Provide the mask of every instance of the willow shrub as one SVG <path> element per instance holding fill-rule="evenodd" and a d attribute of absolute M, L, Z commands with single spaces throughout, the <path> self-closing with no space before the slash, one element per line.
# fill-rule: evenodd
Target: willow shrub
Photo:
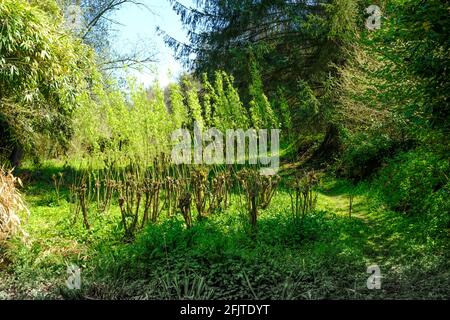
<path fill-rule="evenodd" d="M 148 163 L 160 153 L 169 153 L 171 132 L 178 126 L 185 122 L 185 113 L 176 87 L 172 87 L 172 97 L 175 107 L 174 112 L 170 113 L 169 109 L 165 102 L 163 89 L 156 84 L 148 90 L 130 78 L 129 83 L 129 93 L 120 90 L 117 84 L 111 83 L 106 87 L 100 80 L 90 92 L 85 92 L 80 98 L 81 105 L 75 118 L 76 134 L 73 142 L 71 156 L 77 159 L 81 156 L 89 158 L 117 160 L 127 158 L 142 163 Z"/>
<path fill-rule="evenodd" d="M 171 153 L 171 135 L 174 130 L 181 128 L 193 128 L 194 122 L 202 129 L 213 126 L 224 132 L 228 129 L 242 128 L 247 129 L 250 124 L 248 113 L 233 85 L 234 78 L 226 73 L 217 71 L 212 85 L 205 74 L 201 89 L 194 85 L 189 77 L 183 79 L 178 83 L 172 83 L 164 91 L 157 82 L 149 88 L 145 88 L 133 79 L 129 79 L 127 83 L 129 87 L 127 91 L 121 90 L 117 83 L 107 83 L 97 74 L 89 91 L 85 91 L 77 98 L 80 105 L 76 112 L 75 121 L 75 136 L 72 142 L 72 157 L 76 158 L 83 157 L 99 159 L 112 159 L 130 158 L 134 161 L 150 163 L 153 158 L 161 153 Z"/>

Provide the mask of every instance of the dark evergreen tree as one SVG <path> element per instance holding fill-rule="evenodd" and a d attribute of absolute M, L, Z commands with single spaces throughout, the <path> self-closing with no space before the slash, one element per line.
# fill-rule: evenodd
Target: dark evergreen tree
<path fill-rule="evenodd" d="M 317 118 L 324 121 L 322 126 L 328 135 L 337 133 L 335 125 L 326 110 L 332 106 L 333 100 L 326 90 L 326 82 L 335 75 L 335 66 L 345 64 L 345 50 L 354 37 L 358 13 L 363 17 L 363 7 L 358 7 L 359 0 L 319 0 L 315 1 L 305 0 L 263 0 L 259 1 L 247 0 L 197 0 L 197 8 L 188 8 L 178 1 L 170 0 L 175 10 L 188 30 L 190 44 L 181 43 L 162 31 L 168 45 L 174 49 L 178 58 L 198 74 L 207 73 L 211 75 L 217 68 L 233 75 L 244 104 L 248 107 L 253 98 L 248 84 L 251 83 L 253 70 L 256 64 L 260 72 L 265 94 L 270 101 L 276 98 L 278 88 L 282 88 L 291 113 L 294 117 L 299 101 L 299 81 L 304 82 L 318 100 L 323 117 Z M 365 26 L 361 19 L 361 29 Z"/>

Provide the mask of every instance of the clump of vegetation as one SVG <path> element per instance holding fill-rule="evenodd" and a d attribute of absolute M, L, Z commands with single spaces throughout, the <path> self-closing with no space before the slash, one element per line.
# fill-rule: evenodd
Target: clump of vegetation
<path fill-rule="evenodd" d="M 231 195 L 231 190 L 233 186 L 232 177 L 232 173 L 227 170 L 215 174 L 217 175 L 212 179 L 211 183 L 210 192 L 210 204 L 208 210 L 209 213 L 213 213 L 219 210 L 224 210 L 228 207 L 230 203 L 229 203 Z"/>
<path fill-rule="evenodd" d="M 160 220 L 162 213 L 166 213 L 167 217 L 174 218 L 178 212 L 182 214 L 188 227 L 192 226 L 191 203 L 196 210 L 198 220 L 220 210 L 225 210 L 229 204 L 232 185 L 232 173 L 228 170 L 212 170 L 208 167 L 191 169 L 170 165 L 165 156 L 154 158 L 151 167 L 145 169 L 141 164 L 130 164 L 124 167 L 117 167 L 113 165 L 101 170 L 87 169 L 82 169 L 80 174 L 75 176 L 74 181 L 68 185 L 70 201 L 75 222 L 81 211 L 83 219 L 83 224 L 86 229 L 90 229 L 89 218 L 96 207 L 97 213 L 108 214 L 111 206 L 118 205 L 121 213 L 121 220 L 126 239 L 132 238 L 136 232 L 145 227 L 148 222 L 156 223 Z M 60 194 L 60 180 L 53 179 L 56 193 Z M 265 206 L 271 200 L 264 200 Z M 263 196 L 271 198 L 273 194 Z"/>
<path fill-rule="evenodd" d="M 402 153 L 391 160 L 388 163 L 380 172 L 375 182 L 386 204 L 392 209 L 399 212 L 412 214 L 441 216 L 444 211 L 448 213 L 449 201 L 447 201 L 447 205 L 440 203 L 443 206 L 439 209 L 433 207 L 439 203 L 434 200 L 439 199 L 441 194 L 448 192 L 450 168 L 448 160 L 438 154 L 429 151 L 425 149 L 419 149 L 413 151 Z"/>
<path fill-rule="evenodd" d="M 194 200 L 195 204 L 198 214 L 198 219 L 201 219 L 206 213 L 206 209 L 208 194 L 208 189 L 207 191 L 209 179 L 208 178 L 209 170 L 202 168 L 192 171 L 192 183 L 194 196 Z"/>
<path fill-rule="evenodd" d="M 450 226 L 449 102 L 448 1 L 391 0 L 379 2 L 383 16 L 379 30 L 366 31 L 364 3 L 357 0 L 321 1 L 198 1 L 192 10 L 175 0 L 170 1 L 189 33 L 189 48 L 166 35 L 165 40 L 193 70 L 163 89 L 157 82 L 147 88 L 132 77 L 123 82 L 116 65 L 132 67 L 140 63 L 139 54 L 116 58 L 114 48 L 108 48 L 113 23 L 110 14 L 132 0 L 100 0 L 80 1 L 87 30 L 68 30 L 63 22 L 66 10 L 73 1 L 39 0 L 0 0 L 0 162 L 9 162 L 16 171 L 0 170 L 0 297 L 15 297 L 187 299 L 215 298 L 220 299 L 449 298 Z M 237 150 L 238 164 L 200 164 L 197 152 L 194 156 L 195 164 L 173 165 L 169 156 L 178 144 L 172 139 L 182 128 L 187 158 L 191 159 L 192 135 L 198 147 L 197 132 L 212 127 L 228 137 L 229 129 L 244 129 L 234 143 L 222 147 L 228 157 Z M 262 176 L 258 167 L 239 147 L 261 141 L 257 149 L 263 163 L 265 129 L 282 129 L 279 142 L 273 134 L 268 146 L 281 145 L 279 176 Z M 59 286 L 68 264 L 77 264 L 83 271 L 83 288 L 73 292 Z M 378 263 L 383 273 L 382 290 L 368 291 L 366 270 L 368 264 Z M 27 231 L 31 236 L 27 243 L 13 239 Z M 28 179 L 19 194 L 20 177 Z M 256 137 L 245 129 L 262 129 Z M 21 223 L 28 214 L 29 224 Z"/>
<path fill-rule="evenodd" d="M 233 187 L 232 178 L 232 173 L 226 169 L 222 171 L 216 171 L 210 174 L 210 168 L 200 168 L 192 170 L 192 174 L 191 182 L 194 196 L 194 200 L 199 220 L 203 217 L 224 209 L 227 207 L 230 195 L 231 188 Z"/>
<path fill-rule="evenodd" d="M 275 192 L 280 179 L 278 175 L 270 176 L 263 176 L 258 170 L 250 169 L 244 169 L 237 173 L 237 178 L 241 187 L 244 192 L 248 215 L 252 227 L 256 228 L 259 209 L 266 209 L 269 205 Z"/>
<path fill-rule="evenodd" d="M 6 171 L 2 166 L 0 169 L 0 241 L 3 241 L 18 233 L 23 233 L 20 216 L 21 213 L 29 214 L 29 211 L 22 197 L 17 188 L 18 185 L 23 186 L 20 178 L 13 176 L 12 171 Z"/>
<path fill-rule="evenodd" d="M 291 180 L 291 188 L 293 192 L 290 192 L 291 204 L 291 210 L 294 217 L 297 221 L 300 218 L 304 219 L 306 214 L 311 213 L 316 209 L 318 192 L 318 188 L 320 183 L 320 173 L 316 172 L 314 171 L 305 172 L 298 174 L 292 182 Z"/>
<path fill-rule="evenodd" d="M 179 200 L 178 207 L 180 209 L 181 213 L 182 214 L 187 228 L 191 228 L 192 226 L 191 202 L 192 201 L 191 194 L 187 191 L 182 194 L 182 195 Z"/>
<path fill-rule="evenodd" d="M 89 212 L 91 204 L 93 201 L 92 194 L 93 196 L 91 185 L 91 173 L 84 172 L 74 184 L 70 186 L 70 198 L 74 203 L 73 212 L 74 222 L 76 222 L 78 216 L 81 210 L 83 220 L 83 224 L 86 229 L 90 229 L 89 218 Z"/>
<path fill-rule="evenodd" d="M 0 15 L 2 19 L 2 27 L 0 31 L 0 86 L 1 90 L 0 101 L 0 147 L 8 156 L 14 166 L 18 166 L 26 154 L 39 157 L 46 153 L 39 154 L 38 150 L 60 150 L 66 148 L 72 134 L 71 124 L 78 96 L 85 91 L 90 81 L 97 76 L 92 49 L 64 31 L 61 12 L 54 1 L 5 0 L 0 3 Z"/>

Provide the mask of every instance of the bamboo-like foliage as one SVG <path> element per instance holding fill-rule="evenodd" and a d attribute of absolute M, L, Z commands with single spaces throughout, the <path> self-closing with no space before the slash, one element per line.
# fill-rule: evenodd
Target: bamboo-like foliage
<path fill-rule="evenodd" d="M 228 128 L 235 128 L 248 129 L 250 125 L 247 111 L 244 106 L 237 90 L 233 85 L 234 81 L 234 77 L 223 72 L 222 71 L 223 76 L 224 86 L 226 97 L 228 101 L 230 120 Z"/>
<path fill-rule="evenodd" d="M 291 116 L 291 112 L 289 108 L 289 106 L 285 93 L 282 89 L 283 88 L 278 88 L 277 93 L 277 99 L 276 104 L 278 105 L 277 112 L 280 115 L 281 129 L 285 131 L 286 132 L 289 139 L 290 140 L 291 131 L 293 128 L 293 124 Z"/>
<path fill-rule="evenodd" d="M 192 123 L 196 122 L 199 128 L 202 129 L 205 127 L 205 122 L 202 115 L 202 107 L 199 101 L 199 98 L 197 90 L 194 86 L 187 91 L 186 96 L 187 104 L 189 111 L 189 115 Z M 186 84 L 187 87 L 190 84 Z"/>
<path fill-rule="evenodd" d="M 247 129 L 249 126 L 249 121 L 247 111 L 243 105 L 237 90 L 233 85 L 234 79 L 232 76 L 222 71 L 215 71 L 213 84 L 210 82 L 206 74 L 203 74 L 203 80 L 202 84 L 203 88 L 202 95 L 203 107 L 204 115 L 212 113 L 212 117 L 208 117 L 209 122 L 207 123 L 224 132 L 228 129 L 238 129 L 236 128 Z"/>
<path fill-rule="evenodd" d="M 20 178 L 14 177 L 11 171 L 6 171 L 2 166 L 0 169 L 0 242 L 18 233 L 24 233 L 21 227 L 21 221 L 19 214 L 22 212 L 29 216 L 29 212 L 22 197 L 17 188 L 17 185 L 22 185 Z"/>
<path fill-rule="evenodd" d="M 84 157 L 93 159 L 122 158 L 131 158 L 135 161 L 141 162 L 142 166 L 150 165 L 153 158 L 162 152 L 169 152 L 171 144 L 170 138 L 172 131 L 183 126 L 187 121 L 187 110 L 182 97 L 179 86 L 175 85 L 170 88 L 170 105 L 166 104 L 164 92 L 156 82 L 150 89 L 146 89 L 141 85 L 137 84 L 135 80 L 131 79 L 127 82 L 130 87 L 129 97 L 120 90 L 117 83 L 111 83 L 107 89 L 100 83 L 94 84 L 91 92 L 87 92 L 78 98 L 81 107 L 77 110 L 74 122 L 76 128 L 71 150 L 71 154 L 77 159 L 81 153 Z"/>
<path fill-rule="evenodd" d="M 0 128 L 2 139 L 1 144 L 6 143 L 15 145 L 19 144 L 31 153 L 39 153 L 50 138 L 52 148 L 66 144 L 71 135 L 70 122 L 73 111 L 76 105 L 76 97 L 84 91 L 96 72 L 92 49 L 78 41 L 64 30 L 60 13 L 55 1 L 46 1 L 44 5 L 39 1 L 13 0 L 1 0 L 0 5 L 1 28 L 0 32 Z"/>
<path fill-rule="evenodd" d="M 107 88 L 99 80 L 94 83 L 91 92 L 86 92 L 78 97 L 79 107 L 76 111 L 74 122 L 75 128 L 75 135 L 72 141 L 71 155 L 76 159 L 82 154 L 85 158 L 98 159 L 129 157 L 141 162 L 143 166 L 151 164 L 153 158 L 162 152 L 169 153 L 172 145 L 171 136 L 174 130 L 182 128 L 193 129 L 196 121 L 198 129 L 205 130 L 212 126 L 224 133 L 229 129 L 248 129 L 250 125 L 249 112 L 244 106 L 237 90 L 234 86 L 234 78 L 222 71 L 217 71 L 212 82 L 204 74 L 202 84 L 198 83 L 190 77 L 185 77 L 178 83 L 171 84 L 165 93 L 156 82 L 149 90 L 137 84 L 135 79 L 130 79 L 126 82 L 130 88 L 128 96 L 120 90 L 117 83 L 109 83 Z M 265 109 L 260 112 L 265 115 L 271 112 Z M 263 125 L 267 128 L 274 128 L 274 125 Z M 260 94 L 258 90 L 263 88 L 258 87 L 254 94 Z"/>
<path fill-rule="evenodd" d="M 252 122 L 254 127 L 258 129 L 269 129 L 278 128 L 279 126 L 278 120 L 272 108 L 266 95 L 265 95 L 262 81 L 259 69 L 255 61 L 251 66 L 251 76 L 252 80 L 249 86 L 249 92 L 251 99 L 249 106 Z"/>
<path fill-rule="evenodd" d="M 187 124 L 188 118 L 188 111 L 186 107 L 183 102 L 183 97 L 181 89 L 179 85 L 174 83 L 169 86 L 170 103 L 171 115 L 171 119 L 173 124 L 173 128 L 176 129 L 182 128 L 183 126 Z"/>

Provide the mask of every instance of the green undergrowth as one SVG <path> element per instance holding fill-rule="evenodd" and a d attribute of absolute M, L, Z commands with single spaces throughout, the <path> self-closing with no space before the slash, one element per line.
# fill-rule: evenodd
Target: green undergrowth
<path fill-rule="evenodd" d="M 409 215 L 392 211 L 385 206 L 377 189 L 371 183 L 361 183 L 355 186 L 349 182 L 325 177 L 319 193 L 317 210 L 302 219 L 294 219 L 290 209 L 290 197 L 287 189 L 281 188 L 275 196 L 269 208 L 260 212 L 257 230 L 251 229 L 242 199 L 234 195 L 231 207 L 194 223 L 192 229 L 186 229 L 181 215 L 170 219 L 165 217 L 143 229 L 132 243 L 124 241 L 118 208 L 114 208 L 106 214 L 91 213 L 91 230 L 84 230 L 80 216 L 76 220 L 71 213 L 67 190 L 61 189 L 58 198 L 51 182 L 51 176 L 57 168 L 42 169 L 24 191 L 32 214 L 24 226 L 28 236 L 24 241 L 17 239 L 2 248 L 0 298 L 122 299 L 302 299 L 449 298 L 449 251 L 448 230 L 437 229 L 435 220 L 427 215 Z M 67 267 L 74 263 L 82 269 L 82 290 L 70 290 L 66 287 Z M 367 290 L 367 266 L 379 264 L 382 274 L 382 288 L 378 290 Z M 353 196 L 353 211 L 349 212 L 349 195 Z"/>

